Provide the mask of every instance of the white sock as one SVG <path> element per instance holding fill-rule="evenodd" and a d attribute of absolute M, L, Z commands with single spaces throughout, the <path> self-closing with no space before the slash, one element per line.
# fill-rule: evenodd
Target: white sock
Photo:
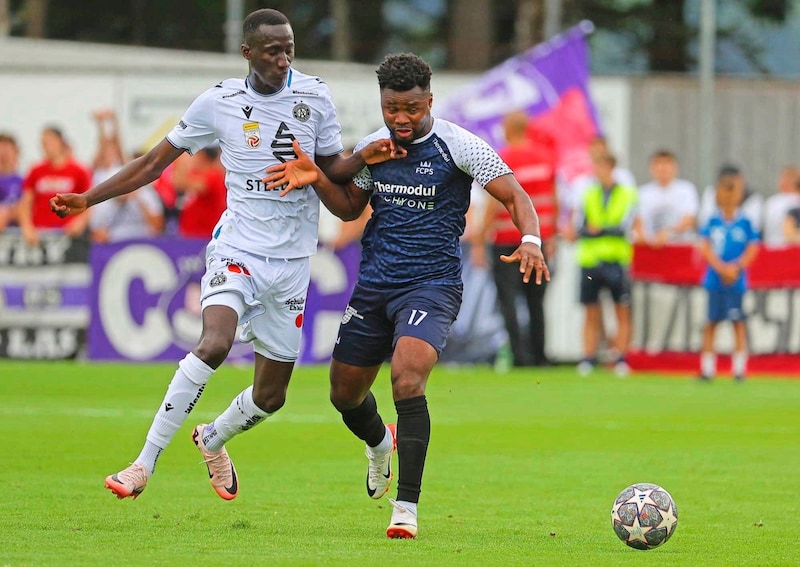
<path fill-rule="evenodd" d="M 377 446 L 373 447 L 368 447 L 368 449 L 373 456 L 380 455 L 384 455 L 389 452 L 393 449 L 393 439 L 390 430 L 386 427 L 385 435 L 381 442 Z"/>
<path fill-rule="evenodd" d="M 417 516 L 417 503 L 407 502 L 409 501 L 403 501 L 397 500 L 396 502 L 408 510 L 413 513 L 414 516 Z"/>
<path fill-rule="evenodd" d="M 712 377 L 716 374 L 716 354 L 709 352 L 703 352 L 701 355 L 701 372 L 703 376 Z"/>
<path fill-rule="evenodd" d="M 209 378 L 215 371 L 192 353 L 188 353 L 180 363 L 168 387 L 167 392 L 155 416 L 147 435 L 145 445 L 135 462 L 143 465 L 153 474 L 156 462 L 160 454 L 169 444 L 199 399 Z"/>
<path fill-rule="evenodd" d="M 253 400 L 253 387 L 250 386 L 239 394 L 232 402 L 228 408 L 206 427 L 203 437 L 203 442 L 208 450 L 212 452 L 220 451 L 225 443 L 240 433 L 250 429 L 271 415 L 257 406 Z"/>
<path fill-rule="evenodd" d="M 744 376 L 746 372 L 748 359 L 748 355 L 746 351 L 738 351 L 733 353 L 732 360 L 732 368 L 734 376 Z"/>

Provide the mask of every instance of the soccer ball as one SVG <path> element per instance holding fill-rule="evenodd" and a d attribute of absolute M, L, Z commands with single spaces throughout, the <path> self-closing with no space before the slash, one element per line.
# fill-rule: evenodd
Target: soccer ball
<path fill-rule="evenodd" d="M 647 483 L 637 483 L 626 488 L 618 495 L 612 507 L 611 518 L 614 531 L 621 541 L 630 547 L 643 550 L 653 549 L 665 543 L 673 534 L 677 526 L 678 514 L 676 506 L 670 494 L 658 485 Z"/>

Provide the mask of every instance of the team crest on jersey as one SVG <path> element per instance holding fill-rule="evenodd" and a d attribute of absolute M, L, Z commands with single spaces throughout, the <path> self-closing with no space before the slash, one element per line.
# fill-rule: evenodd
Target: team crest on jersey
<path fill-rule="evenodd" d="M 301 122 L 306 122 L 310 119 L 311 115 L 311 109 L 307 104 L 300 102 L 294 106 L 293 111 L 293 115 L 295 119 Z"/>
<path fill-rule="evenodd" d="M 227 282 L 227 278 L 225 274 L 217 272 L 212 278 L 209 283 L 209 287 L 216 287 L 224 284 Z"/>
<path fill-rule="evenodd" d="M 251 148 L 256 148 L 260 146 L 261 142 L 261 137 L 259 123 L 255 122 L 248 122 L 243 125 L 244 136 L 247 146 Z"/>

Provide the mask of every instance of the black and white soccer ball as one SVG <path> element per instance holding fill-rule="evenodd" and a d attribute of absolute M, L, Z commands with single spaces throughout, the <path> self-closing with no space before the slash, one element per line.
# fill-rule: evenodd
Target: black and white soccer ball
<path fill-rule="evenodd" d="M 678 513 L 674 500 L 666 490 L 657 485 L 649 483 L 637 483 L 626 488 L 618 495 L 612 507 L 611 518 L 615 534 L 628 546 L 636 549 L 647 550 L 658 547 L 666 542 L 675 531 L 678 519 Z"/>

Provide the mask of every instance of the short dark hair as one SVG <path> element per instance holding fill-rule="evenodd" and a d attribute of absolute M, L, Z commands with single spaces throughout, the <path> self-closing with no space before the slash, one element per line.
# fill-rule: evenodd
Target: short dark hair
<path fill-rule="evenodd" d="M 432 72 L 430 66 L 420 57 L 412 53 L 397 54 L 387 55 L 376 71 L 378 78 L 379 87 L 381 90 L 387 88 L 397 91 L 408 91 L 418 86 L 424 90 L 429 90 Z"/>
<path fill-rule="evenodd" d="M 718 174 L 718 180 L 722 180 L 724 178 L 735 177 L 741 175 L 741 171 L 736 165 L 730 164 L 725 164 L 720 167 Z"/>
<path fill-rule="evenodd" d="M 665 148 L 661 148 L 653 152 L 651 156 L 651 160 L 663 158 L 667 158 L 672 160 L 677 161 L 675 154 L 671 151 Z"/>
<path fill-rule="evenodd" d="M 243 23 L 243 34 L 245 38 L 256 32 L 262 25 L 290 25 L 288 18 L 280 11 L 273 9 L 266 8 L 257 10 L 249 14 L 245 19 Z"/>
<path fill-rule="evenodd" d="M 18 150 L 18 145 L 16 139 L 12 134 L 5 132 L 0 132 L 0 142 L 6 142 L 10 144 Z"/>

